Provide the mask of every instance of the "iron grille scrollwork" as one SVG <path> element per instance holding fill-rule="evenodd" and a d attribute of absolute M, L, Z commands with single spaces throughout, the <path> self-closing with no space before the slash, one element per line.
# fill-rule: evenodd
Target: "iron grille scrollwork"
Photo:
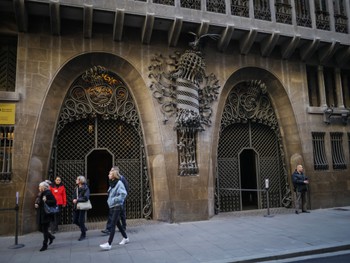
<path fill-rule="evenodd" d="M 12 178 L 12 158 L 13 150 L 14 130 L 14 126 L 0 126 L 0 182 L 3 183 L 7 183 L 11 182 Z"/>
<path fill-rule="evenodd" d="M 153 0 L 153 3 L 158 4 L 169 5 L 174 6 L 175 4 L 175 0 Z"/>
<path fill-rule="evenodd" d="M 206 7 L 208 12 L 212 12 L 225 14 L 226 13 L 226 9 L 225 0 L 207 0 L 206 3 Z"/>
<path fill-rule="evenodd" d="M 309 0 L 295 0 L 296 19 L 297 24 L 298 26 L 309 27 L 311 28 L 312 26 L 311 17 L 310 15 Z"/>
<path fill-rule="evenodd" d="M 276 22 L 278 22 L 288 24 L 292 24 L 292 14 L 291 12 L 292 8 L 290 4 L 281 3 L 277 3 L 275 4 L 276 8 Z"/>
<path fill-rule="evenodd" d="M 237 16 L 245 17 L 249 17 L 249 0 L 232 0 L 231 3 L 231 14 Z"/>
<path fill-rule="evenodd" d="M 17 42 L 15 39 L 2 37 L 0 39 L 0 90 L 3 91 L 15 91 L 16 70 L 17 54 Z"/>
<path fill-rule="evenodd" d="M 269 2 L 268 0 L 254 0 L 254 15 L 255 19 L 257 19 L 271 21 L 271 12 Z"/>
<path fill-rule="evenodd" d="M 201 0 L 180 0 L 180 4 L 182 8 L 186 8 L 198 10 L 201 10 Z"/>

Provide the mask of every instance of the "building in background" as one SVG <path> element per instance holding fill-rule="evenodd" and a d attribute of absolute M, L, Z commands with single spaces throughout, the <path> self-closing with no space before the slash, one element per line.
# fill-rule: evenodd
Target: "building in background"
<path fill-rule="evenodd" d="M 39 182 L 60 175 L 68 191 L 69 203 L 62 215 L 62 224 L 71 224 L 72 200 L 77 175 L 85 175 L 89 182 L 94 210 L 88 211 L 88 221 L 104 220 L 107 213 L 106 197 L 108 170 L 117 164 L 129 182 L 130 192 L 126 205 L 128 218 L 144 218 L 172 222 L 177 222 L 209 219 L 217 213 L 267 208 L 265 187 L 269 185 L 269 207 L 290 207 L 292 203 L 291 175 L 297 164 L 302 163 L 310 180 L 309 202 L 312 209 L 350 205 L 349 157 L 350 153 L 350 2 L 345 0 L 147 0 L 84 1 L 70 0 L 0 0 L 0 109 L 13 109 L 0 114 L 0 184 L 1 208 L 15 207 L 17 191 L 19 195 L 20 234 L 36 231 L 34 202 Z M 14 233 L 14 214 L 1 212 L 0 235 Z"/>

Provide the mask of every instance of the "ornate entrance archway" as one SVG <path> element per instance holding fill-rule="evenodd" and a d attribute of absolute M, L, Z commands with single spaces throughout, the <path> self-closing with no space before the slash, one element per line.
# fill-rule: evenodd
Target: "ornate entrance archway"
<path fill-rule="evenodd" d="M 269 179 L 270 185 L 270 203 L 271 207 L 277 207 L 285 205 L 284 201 L 290 194 L 288 183 L 287 173 L 285 167 L 284 153 L 277 120 L 273 107 L 267 93 L 266 85 L 261 81 L 243 81 L 236 85 L 230 92 L 225 103 L 221 123 L 221 128 L 218 149 L 218 171 L 216 183 L 216 211 L 226 212 L 229 211 L 239 211 L 247 207 L 246 204 L 255 204 L 252 208 L 266 208 L 266 199 L 260 190 L 263 190 L 265 185 L 265 179 Z M 256 157 L 252 158 L 252 154 L 243 155 L 239 154 L 246 149 L 251 149 L 256 153 Z M 242 165 L 255 165 L 254 170 L 245 169 Z M 249 161 L 254 161 L 254 164 L 250 164 Z M 256 173 L 253 175 L 247 173 L 249 173 Z M 251 187 L 252 189 L 244 187 Z"/>
<path fill-rule="evenodd" d="M 91 191 L 91 201 L 101 209 L 88 211 L 88 220 L 99 216 L 108 214 L 108 209 L 105 205 L 106 201 L 106 193 L 108 185 L 106 181 L 109 169 L 113 165 L 117 165 L 128 180 L 130 189 L 126 204 L 127 218 L 149 218 L 151 214 L 151 200 L 143 142 L 143 138 L 136 106 L 128 89 L 121 79 L 114 73 L 101 66 L 94 66 L 86 71 L 74 81 L 67 93 L 62 105 L 53 142 L 49 178 L 52 179 L 59 174 L 64 180 L 67 190 L 67 198 L 73 198 L 75 178 L 79 175 L 87 176 Z M 72 202 L 68 199 L 68 205 L 63 211 L 62 223 L 71 223 L 72 213 Z M 102 162 L 95 161 L 102 158 Z"/>

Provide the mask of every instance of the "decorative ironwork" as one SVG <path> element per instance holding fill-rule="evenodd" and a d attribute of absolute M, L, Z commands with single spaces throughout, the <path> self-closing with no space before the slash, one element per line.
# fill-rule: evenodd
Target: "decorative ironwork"
<path fill-rule="evenodd" d="M 95 66 L 88 70 L 77 79 L 70 88 L 62 105 L 53 143 L 49 176 L 51 180 L 57 175 L 61 175 L 67 190 L 68 199 L 73 196 L 76 175 L 86 174 L 86 158 L 92 151 L 104 149 L 111 153 L 114 164 L 119 166 L 121 172 L 128 178 L 130 190 L 126 203 L 127 218 L 150 218 L 152 211 L 152 203 L 143 142 L 143 137 L 135 104 L 126 86 L 115 74 L 100 66 Z M 72 215 L 71 201 L 64 210 L 62 217 L 63 223 L 71 223 Z"/>
<path fill-rule="evenodd" d="M 237 16 L 245 17 L 249 17 L 249 0 L 231 0 L 231 14 Z"/>
<path fill-rule="evenodd" d="M 4 38 L 0 38 L 0 90 L 3 91 L 15 91 L 16 70 L 17 52 L 17 43 L 12 39 Z"/>
<path fill-rule="evenodd" d="M 254 15 L 255 19 L 259 19 L 264 20 L 271 21 L 271 12 L 269 2 L 268 0 L 254 0 Z"/>
<path fill-rule="evenodd" d="M 204 35 L 200 37 L 195 36 L 195 40 L 190 43 L 192 50 L 186 50 L 183 54 L 176 52 L 174 56 L 170 56 L 168 60 L 161 55 L 157 55 L 152 59 L 152 63 L 149 67 L 150 72 L 149 77 L 153 80 L 150 87 L 153 91 L 153 95 L 162 106 L 161 109 L 164 115 L 164 123 L 166 123 L 171 116 L 176 115 L 175 124 L 175 128 L 178 133 L 179 169 L 179 175 L 194 175 L 198 174 L 198 168 L 196 158 L 196 137 L 197 131 L 204 131 L 203 125 L 211 126 L 211 117 L 212 111 L 210 106 L 217 97 L 219 87 L 217 78 L 213 74 L 205 75 L 205 62 L 199 47 L 200 41 L 205 37 L 210 37 L 217 40 L 218 35 Z"/>
<path fill-rule="evenodd" d="M 242 192 L 240 178 L 240 152 L 244 149 L 254 149 L 258 156 L 258 161 L 257 189 L 264 189 L 265 185 L 265 179 L 269 179 L 270 185 L 269 191 L 270 197 L 270 206 L 275 207 L 283 206 L 288 207 L 292 204 L 291 192 L 288 183 L 287 174 L 282 143 L 277 120 L 271 103 L 267 93 L 266 85 L 260 81 L 256 80 L 243 82 L 235 87 L 230 93 L 225 104 L 221 122 L 221 128 L 218 152 L 218 173 L 216 183 L 216 199 L 215 203 L 220 205 L 220 207 L 216 207 L 215 211 L 235 211 L 242 210 Z M 258 207 L 263 208 L 267 207 L 266 199 L 260 191 L 257 195 L 259 200 Z"/>
<path fill-rule="evenodd" d="M 312 26 L 311 17 L 310 15 L 309 0 L 295 0 L 296 19 L 297 24 L 298 26 L 309 27 L 311 28 Z"/>
<path fill-rule="evenodd" d="M 343 33 L 348 33 L 347 22 L 348 19 L 347 16 L 339 14 L 335 15 L 334 14 L 335 20 L 335 28 L 336 32 Z"/>
<path fill-rule="evenodd" d="M 201 0 L 180 0 L 180 5 L 182 8 L 186 8 L 198 10 L 201 10 Z"/>
<path fill-rule="evenodd" d="M 339 0 L 337 1 L 333 1 L 334 12 L 335 24 L 335 31 L 337 32 L 344 33 L 348 33 L 347 22 L 348 18 L 346 14 L 346 8 L 345 4 L 343 0 Z"/>
<path fill-rule="evenodd" d="M 338 170 L 342 169 L 346 169 L 347 165 L 346 164 L 343 147 L 343 143 L 342 136 L 343 138 L 343 133 L 339 132 L 332 132 L 330 133 L 331 141 L 332 157 L 333 169 L 338 169 Z"/>
<path fill-rule="evenodd" d="M 11 181 L 12 177 L 12 159 L 13 147 L 14 131 L 14 127 L 12 126 L 0 126 L 0 182 L 3 183 L 8 183 Z"/>
<path fill-rule="evenodd" d="M 207 0 L 206 3 L 206 7 L 208 12 L 212 12 L 225 14 L 226 13 L 226 9 L 225 0 Z"/>
<path fill-rule="evenodd" d="M 326 155 L 324 138 L 326 133 L 322 132 L 312 132 L 313 155 L 314 157 L 314 169 L 317 170 L 328 170 L 328 163 Z"/>
<path fill-rule="evenodd" d="M 292 24 L 292 8 L 290 4 L 282 3 L 277 3 L 275 4 L 276 8 L 276 22 L 278 22 L 288 24 Z"/>
<path fill-rule="evenodd" d="M 316 9 L 316 13 L 315 11 L 316 17 L 316 27 L 317 29 L 326 30 L 330 31 L 330 19 L 328 11 L 325 10 L 327 9 Z"/>
<path fill-rule="evenodd" d="M 169 5 L 173 6 L 175 5 L 175 1 L 173 0 L 153 0 L 153 3 L 158 4 Z"/>

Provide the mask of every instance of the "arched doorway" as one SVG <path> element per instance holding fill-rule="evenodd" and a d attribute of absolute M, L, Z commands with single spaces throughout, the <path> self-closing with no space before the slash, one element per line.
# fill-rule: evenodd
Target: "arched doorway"
<path fill-rule="evenodd" d="M 87 155 L 86 160 L 86 173 L 87 179 L 90 189 L 90 200 L 94 209 L 88 212 L 90 217 L 97 218 L 105 218 L 108 207 L 106 202 L 107 198 L 107 190 L 109 186 L 108 181 L 108 175 L 110 170 L 113 165 L 114 155 L 106 149 L 94 149 Z"/>
<path fill-rule="evenodd" d="M 87 177 L 91 193 L 91 200 L 93 204 L 93 209 L 87 212 L 87 221 L 105 221 L 108 213 L 108 208 L 106 204 L 106 192 L 108 188 L 108 181 L 107 176 L 112 165 L 118 165 L 122 174 L 129 180 L 129 194 L 125 205 L 128 219 L 151 218 L 152 205 L 143 142 L 143 138 L 136 106 L 128 89 L 121 79 L 114 73 L 101 66 L 95 66 L 86 70 L 82 75 L 78 76 L 69 89 L 63 102 L 57 123 L 55 137 L 53 141 L 52 152 L 49 174 L 51 180 L 57 175 L 61 176 L 66 187 L 68 200 L 68 204 L 62 215 L 62 224 L 70 224 L 72 219 L 72 204 L 71 200 L 74 194 L 75 184 L 75 179 L 79 174 Z"/>
<path fill-rule="evenodd" d="M 242 205 L 242 209 L 245 210 L 254 209 L 258 209 L 258 201 L 257 184 L 258 180 L 257 165 L 257 155 L 253 149 L 244 149 L 239 155 L 241 189 L 246 189 L 241 192 Z"/>
<path fill-rule="evenodd" d="M 283 200 L 289 193 L 287 180 L 288 180 L 285 168 L 285 163 L 278 124 L 265 84 L 260 81 L 253 80 L 251 81 L 243 81 L 235 86 L 230 92 L 226 100 L 221 121 L 220 136 L 218 146 L 218 171 L 216 183 L 216 211 L 220 212 L 239 211 L 246 209 L 257 209 L 266 208 L 266 197 L 263 192 L 265 184 L 265 179 L 269 179 L 270 185 L 270 207 L 279 207 L 284 205 Z M 244 189 L 252 189 L 249 191 Z"/>

